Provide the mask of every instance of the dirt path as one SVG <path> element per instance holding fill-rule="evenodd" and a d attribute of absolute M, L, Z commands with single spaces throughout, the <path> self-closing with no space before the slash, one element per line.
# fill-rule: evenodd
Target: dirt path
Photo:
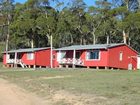
<path fill-rule="evenodd" d="M 41 98 L 40 98 L 35 95 L 31 93 L 29 93 L 17 86 L 13 84 L 8 82 L 8 81 L 1 79 L 0 80 L 0 105 L 48 105 L 50 104 L 46 102 Z"/>
<path fill-rule="evenodd" d="M 65 103 L 65 105 L 106 105 L 107 104 L 104 104 L 102 103 L 109 102 L 109 103 L 107 105 L 112 105 L 110 103 L 111 102 L 107 101 L 107 98 L 103 97 L 90 95 L 84 94 L 73 94 L 69 92 L 63 90 L 57 91 L 55 91 L 49 95 L 49 97 L 45 99 L 35 95 L 35 94 L 28 92 L 25 90 L 19 87 L 15 84 L 9 82 L 5 80 L 0 78 L 0 105 L 61 105 Z"/>

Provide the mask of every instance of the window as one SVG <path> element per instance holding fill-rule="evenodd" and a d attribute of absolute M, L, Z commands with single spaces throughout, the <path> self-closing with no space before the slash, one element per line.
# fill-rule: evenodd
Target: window
<path fill-rule="evenodd" d="M 119 59 L 121 62 L 123 59 L 123 52 L 120 52 Z"/>
<path fill-rule="evenodd" d="M 88 51 L 87 54 L 87 59 L 89 60 L 93 60 L 91 59 L 95 60 L 99 60 L 100 59 L 100 55 L 99 50 L 95 50 L 91 51 Z"/>
<path fill-rule="evenodd" d="M 27 53 L 27 60 L 33 60 L 34 58 L 34 53 Z"/>
<path fill-rule="evenodd" d="M 10 59 L 14 59 L 15 58 L 15 54 L 13 53 L 10 54 Z"/>

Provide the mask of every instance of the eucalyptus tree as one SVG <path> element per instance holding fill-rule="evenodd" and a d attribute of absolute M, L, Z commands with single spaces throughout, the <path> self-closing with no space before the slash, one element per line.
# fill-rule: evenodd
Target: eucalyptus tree
<path fill-rule="evenodd" d="M 19 47 L 17 48 L 26 47 L 39 47 L 50 46 L 51 40 L 51 36 L 53 36 L 53 42 L 55 47 L 67 46 L 68 45 L 76 44 L 107 43 L 112 43 L 123 42 L 123 36 L 122 38 L 123 32 L 125 37 L 128 36 L 130 40 L 127 42 L 137 49 L 139 36 L 138 36 L 140 28 L 139 27 L 139 10 L 135 9 L 132 4 L 131 0 L 98 0 L 94 6 L 89 7 L 85 4 L 83 0 L 70 0 L 66 2 L 59 0 L 28 0 L 23 4 L 18 3 L 14 4 L 14 12 L 10 10 L 10 11 L 7 10 L 5 4 L 0 3 L 4 6 L 1 10 L 0 20 L 0 24 L 7 24 L 7 13 L 11 13 L 10 26 L 10 40 L 11 44 L 10 45 L 14 48 Z M 111 40 L 106 41 L 107 37 Z M 13 2 L 11 2 L 12 7 L 13 9 Z M 3 31 L 3 33 L 7 33 L 7 31 Z M 4 28 L 7 29 L 7 27 Z"/>
<path fill-rule="evenodd" d="M 9 39 L 10 33 L 9 27 L 10 23 L 12 20 L 13 11 L 14 7 L 13 2 L 14 4 L 14 0 L 1 0 L 0 3 L 0 14 L 3 19 L 2 18 L 3 22 L 1 24 L 3 30 L 1 31 L 6 31 L 3 33 L 7 34 L 6 37 L 6 51 L 8 51 L 9 45 L 8 47 L 9 43 Z"/>
<path fill-rule="evenodd" d="M 88 37 L 88 36 L 90 32 L 89 26 L 88 26 L 86 18 L 86 10 L 87 6 L 84 2 L 83 0 L 73 0 L 72 4 L 70 8 L 71 13 L 71 17 L 68 21 L 71 27 L 71 33 L 76 35 L 73 36 L 74 40 L 74 42 L 81 44 L 86 44 L 88 43 L 88 39 L 91 37 Z"/>
<path fill-rule="evenodd" d="M 72 10 L 72 18 L 70 19 L 71 21 L 70 25 L 71 23 L 72 34 L 73 34 L 77 35 L 72 37 L 74 37 L 74 41 L 79 43 L 80 44 L 87 44 L 89 36 L 88 38 L 88 34 L 90 33 L 90 30 L 88 26 L 86 18 L 86 14 L 83 9 L 77 8 L 76 10 Z"/>
<path fill-rule="evenodd" d="M 75 44 L 87 44 L 88 42 L 88 38 L 91 38 L 87 36 L 90 32 L 89 27 L 86 20 L 86 13 L 85 8 L 86 10 L 86 4 L 82 1 L 84 0 L 73 0 L 68 2 L 66 3 L 68 4 L 64 4 L 62 5 L 63 9 L 59 11 L 58 15 L 57 30 L 57 35 L 55 35 L 55 39 L 60 40 L 55 43 L 59 45 L 57 46 L 63 46 Z"/>
<path fill-rule="evenodd" d="M 125 6 L 126 6 L 128 10 L 133 11 L 138 10 L 136 9 L 140 8 L 140 4 L 139 6 L 140 3 L 140 0 L 112 0 L 112 1 L 116 7 Z"/>
<path fill-rule="evenodd" d="M 138 1 L 138 7 L 140 10 L 140 0 L 136 0 Z"/>
<path fill-rule="evenodd" d="M 23 4 L 17 4 L 16 7 L 15 12 L 15 16 L 14 20 L 15 19 L 12 25 L 11 24 L 11 29 L 13 33 L 13 35 L 17 36 L 18 39 L 19 37 L 19 43 L 17 39 L 16 41 L 18 45 L 16 46 L 21 47 L 33 47 L 31 48 L 36 47 L 46 46 L 48 45 L 47 41 L 48 43 L 48 39 L 45 35 L 44 37 L 40 31 L 40 27 L 38 25 L 39 21 L 38 21 L 42 16 L 43 14 L 45 17 L 45 13 L 41 10 L 45 7 L 43 6 L 48 4 L 48 1 L 46 0 L 28 0 L 28 1 L 24 3 L 26 4 L 21 5 Z M 22 37 L 24 40 L 21 41 Z M 41 20 L 42 22 L 45 20 Z M 45 22 L 44 24 L 46 24 Z M 46 28 L 47 30 L 47 27 Z M 22 45 L 24 46 L 21 46 Z"/>
<path fill-rule="evenodd" d="M 118 25 L 119 23 L 118 28 L 122 33 L 123 37 L 123 42 L 129 44 L 130 44 L 130 38 L 131 40 L 130 36 L 131 37 L 129 33 L 130 33 L 130 27 L 131 27 L 129 23 L 129 25 L 129 26 L 127 26 L 127 21 L 128 23 L 130 22 L 125 20 L 127 19 L 127 16 L 128 18 L 130 14 L 134 12 L 134 13 L 138 10 L 138 6 L 139 6 L 138 0 L 113 0 L 113 3 L 116 4 L 116 8 L 115 9 L 117 14 L 116 14 L 118 18 L 119 16 L 118 21 L 119 22 Z"/>
<path fill-rule="evenodd" d="M 55 33 L 54 40 L 55 40 L 54 43 L 55 46 L 58 47 L 66 46 L 74 43 L 73 33 L 72 35 L 71 31 L 72 33 L 72 27 L 70 23 L 71 23 L 71 19 L 72 17 L 71 12 L 68 8 L 64 8 L 63 10 L 58 13 L 58 18 L 56 30 L 56 35 Z"/>
<path fill-rule="evenodd" d="M 7 30 L 7 26 L 4 22 L 6 21 L 4 16 L 1 14 L 0 19 L 0 41 L 3 42 L 6 40 Z"/>
<path fill-rule="evenodd" d="M 92 26 L 93 28 L 92 30 L 93 40 L 94 38 L 93 42 L 96 43 L 94 42 L 99 43 L 109 43 L 114 42 L 114 39 L 113 39 L 115 36 L 116 21 L 113 8 L 111 7 L 113 6 L 111 2 L 106 0 L 99 0 L 101 1 L 96 1 L 96 5 L 95 6 L 90 8 L 92 11 L 90 14 L 93 16 L 92 22 L 93 21 Z M 96 34 L 96 38 L 95 36 Z"/>
<path fill-rule="evenodd" d="M 99 28 L 102 24 L 102 17 L 97 11 L 98 9 L 96 7 L 92 6 L 91 5 L 88 9 L 88 13 L 86 15 L 87 20 L 88 24 L 90 26 L 90 30 L 92 35 L 91 39 L 92 37 L 93 41 L 92 39 L 93 42 L 91 43 L 96 44 L 97 42 L 97 37 L 96 33 Z"/>
<path fill-rule="evenodd" d="M 56 11 L 52 8 L 49 8 L 45 11 L 47 11 L 47 14 L 41 13 L 39 17 L 38 17 L 36 21 L 38 29 L 39 34 L 43 36 L 46 36 L 48 39 L 49 44 L 48 42 L 49 46 L 51 42 L 51 36 L 53 35 L 54 36 L 56 29 L 57 24 L 56 26 L 57 22 L 57 15 Z"/>
<path fill-rule="evenodd" d="M 36 16 L 35 9 L 30 8 L 32 7 L 31 4 L 31 0 L 28 1 L 24 4 L 22 8 L 18 9 L 20 8 L 17 6 L 15 11 L 15 15 L 13 23 L 11 25 L 11 30 L 13 34 L 13 38 L 16 38 L 18 40 L 19 37 L 19 42 L 16 44 L 20 43 L 18 44 L 25 46 L 26 44 L 26 43 L 30 42 L 28 43 L 32 43 L 32 45 L 30 44 L 33 48 L 33 36 L 35 32 L 34 33 L 35 29 L 35 24 L 34 20 L 35 16 L 34 18 L 35 14 Z M 20 39 L 25 39 L 23 40 Z M 15 41 L 17 42 L 16 39 Z M 23 46 L 18 46 L 21 47 Z M 29 42 L 28 40 L 29 38 Z"/>
<path fill-rule="evenodd" d="M 140 34 L 139 36 L 140 32 L 140 12 L 136 12 L 138 13 L 130 13 L 126 18 L 124 21 L 125 25 L 124 23 L 124 26 L 127 27 L 127 31 L 129 36 L 130 41 L 129 39 L 129 45 L 130 45 L 138 51 L 140 52 L 140 46 L 139 48 L 140 43 L 139 39 L 140 41 Z"/>

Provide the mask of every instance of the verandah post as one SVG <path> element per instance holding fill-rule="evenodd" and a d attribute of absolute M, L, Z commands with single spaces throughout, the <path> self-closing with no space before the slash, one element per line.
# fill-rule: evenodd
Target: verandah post
<path fill-rule="evenodd" d="M 17 67 L 17 52 L 15 52 L 14 64 L 14 67 Z"/>
<path fill-rule="evenodd" d="M 51 43 L 50 41 L 51 48 L 51 52 L 50 61 L 50 65 L 52 69 L 53 67 L 53 47 L 52 38 L 52 34 L 51 36 Z"/>
<path fill-rule="evenodd" d="M 74 48 L 73 53 L 73 68 L 75 68 L 75 64 L 76 56 L 76 50 Z"/>
<path fill-rule="evenodd" d="M 58 55 L 56 56 L 58 56 L 59 68 L 62 68 L 62 65 L 60 63 L 62 59 L 61 58 L 61 50 L 59 50 Z"/>

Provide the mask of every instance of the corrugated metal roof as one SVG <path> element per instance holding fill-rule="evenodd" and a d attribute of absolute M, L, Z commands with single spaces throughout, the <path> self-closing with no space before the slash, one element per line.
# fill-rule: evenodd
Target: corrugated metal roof
<path fill-rule="evenodd" d="M 33 52 L 43 50 L 51 48 L 49 47 L 45 47 L 43 48 L 31 48 L 23 49 L 11 50 L 7 52 L 9 53 L 22 52 Z M 5 51 L 4 53 L 6 53 Z"/>
<path fill-rule="evenodd" d="M 126 45 L 123 43 L 120 43 L 116 44 L 102 44 L 88 45 L 74 45 L 66 47 L 64 47 L 56 49 L 54 50 L 78 50 L 91 49 L 107 49 L 112 47 L 116 47 L 122 45 Z"/>

